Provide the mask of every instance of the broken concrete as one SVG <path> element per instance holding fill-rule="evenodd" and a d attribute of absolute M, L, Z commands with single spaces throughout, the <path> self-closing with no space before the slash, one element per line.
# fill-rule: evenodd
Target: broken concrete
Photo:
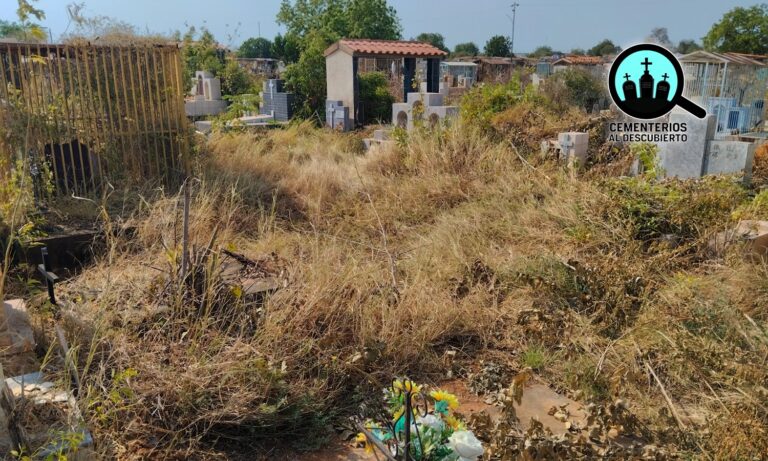
<path fill-rule="evenodd" d="M 708 245 L 709 250 L 712 255 L 720 257 L 724 255 L 726 250 L 730 245 L 737 244 L 743 244 L 744 258 L 758 262 L 768 260 L 768 221 L 748 220 L 741 220 L 734 229 L 719 233 L 715 237 L 711 239 Z"/>
<path fill-rule="evenodd" d="M 0 330 L 0 357 L 7 357 L 32 352 L 35 346 L 34 334 L 26 308 L 24 301 L 20 299 L 16 299 L 3 302 L 2 311 Z"/>

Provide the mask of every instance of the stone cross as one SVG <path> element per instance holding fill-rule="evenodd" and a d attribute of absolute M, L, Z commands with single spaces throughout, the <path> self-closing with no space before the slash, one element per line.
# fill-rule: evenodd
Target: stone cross
<path fill-rule="evenodd" d="M 665 82 L 669 77 L 670 76 L 666 73 L 662 75 L 662 76 Z"/>
<path fill-rule="evenodd" d="M 628 81 L 629 81 L 630 76 L 631 78 L 630 74 L 626 73 L 625 74 L 623 77 Z"/>

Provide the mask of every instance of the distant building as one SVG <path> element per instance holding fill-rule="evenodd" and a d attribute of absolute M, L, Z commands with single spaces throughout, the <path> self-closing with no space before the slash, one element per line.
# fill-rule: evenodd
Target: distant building
<path fill-rule="evenodd" d="M 242 69 L 255 76 L 263 77 L 267 79 L 275 79 L 279 77 L 285 66 L 282 62 L 276 59 L 266 58 L 238 58 L 240 57 L 234 59 Z"/>
<path fill-rule="evenodd" d="M 606 76 L 609 68 L 608 62 L 604 57 L 594 56 L 568 55 L 555 60 L 552 64 L 553 73 L 567 69 L 580 69 L 588 72 L 599 78 Z"/>
<path fill-rule="evenodd" d="M 741 133 L 757 129 L 764 130 L 766 89 L 768 84 L 768 56 L 733 53 L 715 53 L 701 50 L 685 55 L 680 58 L 685 78 L 684 96 L 698 104 L 717 117 L 717 137 L 722 138 L 730 134 Z"/>
<path fill-rule="evenodd" d="M 474 57 L 465 57 L 457 58 L 456 61 L 476 63 L 477 67 L 477 81 L 483 83 L 505 83 L 509 81 L 516 70 L 532 66 L 536 63 L 526 57 L 498 57 L 476 56 Z"/>
<path fill-rule="evenodd" d="M 477 80 L 478 65 L 472 62 L 452 61 L 441 63 L 441 81 L 447 84 L 448 87 L 458 87 L 467 88 L 472 86 Z"/>

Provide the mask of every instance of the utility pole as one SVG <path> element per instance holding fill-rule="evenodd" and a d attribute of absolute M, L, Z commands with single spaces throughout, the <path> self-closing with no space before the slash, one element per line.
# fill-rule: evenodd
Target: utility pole
<path fill-rule="evenodd" d="M 510 54 L 514 55 L 514 47 L 515 29 L 515 25 L 516 13 L 517 7 L 521 5 L 520 4 L 516 2 L 515 2 L 511 4 L 512 12 L 512 18 L 511 16 L 512 23 L 512 33 L 510 47 Z"/>

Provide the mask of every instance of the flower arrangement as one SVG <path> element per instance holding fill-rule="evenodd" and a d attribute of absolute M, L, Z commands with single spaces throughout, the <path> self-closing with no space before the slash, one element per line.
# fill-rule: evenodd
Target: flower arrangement
<path fill-rule="evenodd" d="M 368 452 L 372 452 L 375 447 L 387 447 L 391 455 L 397 459 L 420 461 L 475 461 L 483 455 L 483 445 L 458 417 L 455 412 L 459 406 L 459 402 L 455 395 L 441 390 L 426 391 L 425 387 L 405 379 L 394 381 L 392 387 L 384 390 L 388 422 L 382 425 L 370 420 L 364 425 L 365 431 L 357 435 L 356 442 L 363 444 Z"/>

